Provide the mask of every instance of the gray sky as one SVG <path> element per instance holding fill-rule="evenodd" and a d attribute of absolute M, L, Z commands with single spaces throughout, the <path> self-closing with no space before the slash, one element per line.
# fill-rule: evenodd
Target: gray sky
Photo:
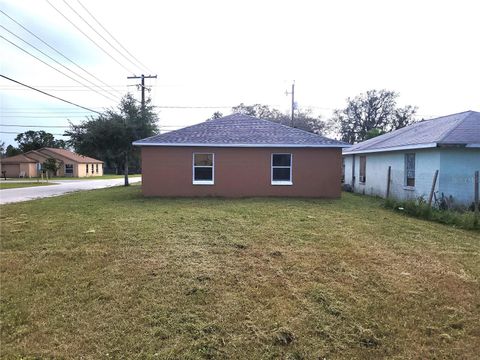
<path fill-rule="evenodd" d="M 284 94 L 294 79 L 296 84 L 296 99 L 300 107 L 310 107 L 316 113 L 328 118 L 334 108 L 344 107 L 345 99 L 370 89 L 388 89 L 400 92 L 399 105 L 417 105 L 419 116 L 427 118 L 469 110 L 480 110 L 480 67 L 479 24 L 480 2 L 463 0 L 449 1 L 361 1 L 355 0 L 333 1 L 208 1 L 147 1 L 49 0 L 59 13 L 45 0 L 0 0 L 0 9 L 50 45 L 96 77 L 92 78 L 0 13 L 0 35 L 68 75 L 87 83 L 8 32 L 5 28 L 40 49 L 60 63 L 100 86 L 99 94 L 80 85 L 0 38 L 0 74 L 95 110 L 114 106 L 119 102 L 103 97 L 118 96 L 130 90 L 139 97 L 134 80 L 127 80 L 127 76 L 144 73 L 159 75 L 157 80 L 148 80 L 154 105 L 188 107 L 227 107 L 201 109 L 159 108 L 160 125 L 164 131 L 203 121 L 215 111 L 229 113 L 229 108 L 242 102 L 267 104 L 288 111 L 290 99 Z M 67 126 L 67 119 L 78 124 L 88 112 L 26 89 L 0 78 L 0 131 L 18 133 L 30 129 L 5 125 Z M 85 8 L 131 53 L 145 65 L 146 69 L 130 56 L 90 17 Z M 135 64 L 130 63 L 85 24 L 71 8 L 76 11 L 102 35 Z M 114 61 L 58 13 L 66 16 L 123 66 Z M 31 129 L 63 134 L 64 128 L 36 127 Z M 1 141 L 13 145 L 14 134 L 0 133 Z M 111 87 L 100 84 L 99 80 Z"/>

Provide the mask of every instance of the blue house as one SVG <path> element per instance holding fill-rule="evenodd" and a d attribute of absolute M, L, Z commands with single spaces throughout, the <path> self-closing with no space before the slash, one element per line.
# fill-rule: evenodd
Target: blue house
<path fill-rule="evenodd" d="M 473 111 L 464 112 L 419 122 L 401 129 L 365 141 L 343 150 L 344 172 L 344 184 L 350 184 L 354 192 L 385 197 L 389 186 L 390 196 L 400 199 L 416 199 L 420 197 L 428 198 L 436 170 L 439 170 L 435 188 L 436 195 L 453 199 L 453 205 L 470 205 L 474 200 L 474 173 L 480 170 L 480 113 Z M 387 180 L 390 166 L 390 181 Z"/>

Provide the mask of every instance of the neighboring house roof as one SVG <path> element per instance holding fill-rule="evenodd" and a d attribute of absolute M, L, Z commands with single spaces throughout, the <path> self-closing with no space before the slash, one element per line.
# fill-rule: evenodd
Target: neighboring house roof
<path fill-rule="evenodd" d="M 40 152 L 40 153 L 54 157 L 54 155 L 58 155 L 71 160 L 78 163 L 103 163 L 103 161 L 99 160 L 89 157 L 81 155 L 78 154 L 65 149 L 55 148 L 50 148 L 46 147 L 38 150 L 36 151 Z"/>
<path fill-rule="evenodd" d="M 431 148 L 435 147 L 456 145 L 468 147 L 480 147 L 480 112 L 470 111 L 464 112 L 422 121 L 377 137 L 358 143 L 343 151 L 344 154 L 352 154 L 423 148 Z"/>
<path fill-rule="evenodd" d="M 20 155 L 17 155 L 0 159 L 0 162 L 3 164 L 11 164 L 30 163 L 36 163 L 38 162 L 34 159 L 32 159 L 27 156 L 23 154 L 18 154 Z"/>
<path fill-rule="evenodd" d="M 349 146 L 348 144 L 319 135 L 273 122 L 242 114 L 234 114 L 217 119 L 212 120 L 177 130 L 136 141 L 132 144 L 139 146 L 203 146 L 226 147 L 345 147 Z"/>
<path fill-rule="evenodd" d="M 51 157 L 54 158 L 57 156 L 61 156 L 68 159 L 78 163 L 103 163 L 102 161 L 89 157 L 77 154 L 68 150 L 56 148 L 49 148 L 45 147 L 37 150 L 32 150 L 25 153 L 1 159 L 0 160 L 2 164 L 8 164 L 31 163 L 36 163 L 40 161 L 34 157 L 40 157 L 46 159 Z"/>

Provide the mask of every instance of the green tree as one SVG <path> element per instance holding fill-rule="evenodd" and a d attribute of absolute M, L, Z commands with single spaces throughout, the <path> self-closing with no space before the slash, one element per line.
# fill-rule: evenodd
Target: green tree
<path fill-rule="evenodd" d="M 269 107 L 268 105 L 259 104 L 247 105 L 242 103 L 232 108 L 232 113 L 239 113 L 252 116 L 290 126 L 292 126 L 291 115 L 284 113 L 277 109 Z M 320 116 L 313 116 L 311 109 L 296 109 L 294 116 L 294 120 L 293 127 L 317 134 L 323 134 L 327 129 L 327 123 L 323 121 Z"/>
<path fill-rule="evenodd" d="M 376 128 L 373 128 L 368 131 L 365 137 L 365 140 L 367 140 L 378 136 L 383 134 L 385 133 L 381 130 Z"/>
<path fill-rule="evenodd" d="M 56 159 L 52 158 L 48 158 L 44 161 L 46 162 L 43 162 L 42 167 L 43 170 L 48 172 L 52 176 L 56 176 L 58 170 L 60 169 L 61 165 Z"/>
<path fill-rule="evenodd" d="M 110 166 L 114 166 L 118 169 L 123 169 L 125 176 L 125 185 L 128 186 L 128 174 L 129 164 L 138 163 L 139 153 L 138 149 L 133 147 L 132 142 L 136 140 L 154 135 L 158 132 L 157 122 L 158 118 L 151 103 L 151 99 L 147 100 L 144 109 L 131 94 L 126 94 L 122 99 L 117 109 L 111 109 L 106 111 L 98 117 L 92 117 L 88 120 L 83 122 L 79 125 L 70 124 L 70 129 L 64 133 L 71 138 L 67 143 L 71 146 L 78 152 L 88 156 L 95 157 L 104 161 Z"/>
<path fill-rule="evenodd" d="M 0 158 L 1 158 L 5 157 L 6 151 L 5 143 L 2 141 L 0 141 Z"/>
<path fill-rule="evenodd" d="M 5 152 L 5 156 L 8 157 L 17 155 L 22 153 L 22 151 L 15 147 L 11 145 L 8 145 Z"/>
<path fill-rule="evenodd" d="M 336 109 L 330 121 L 331 125 L 340 135 L 342 140 L 352 144 L 365 140 L 370 136 L 375 135 L 375 131 L 383 133 L 398 129 L 409 125 L 415 121 L 416 107 L 408 105 L 402 108 L 397 107 L 397 99 L 399 94 L 393 91 L 383 90 L 371 90 L 352 98 L 347 98 L 347 106 L 343 109 Z"/>
<path fill-rule="evenodd" d="M 29 130 L 16 136 L 15 140 L 19 145 L 18 149 L 22 152 L 27 152 L 33 150 L 37 150 L 44 147 L 63 148 L 67 147 L 65 141 L 61 140 L 56 140 L 53 135 L 42 130 L 38 131 Z"/>

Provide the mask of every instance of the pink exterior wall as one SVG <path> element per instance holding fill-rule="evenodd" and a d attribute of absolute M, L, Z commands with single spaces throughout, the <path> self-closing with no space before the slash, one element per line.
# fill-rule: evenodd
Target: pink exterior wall
<path fill-rule="evenodd" d="M 206 196 L 235 197 L 266 196 L 281 196 L 338 198 L 341 192 L 341 148 L 247 148 L 159 147 L 142 147 L 142 189 L 145 196 L 183 196 L 187 197 Z M 214 153 L 214 185 L 192 185 L 192 163 L 194 153 Z M 293 185 L 271 185 L 271 153 L 292 153 L 292 177 Z"/>

